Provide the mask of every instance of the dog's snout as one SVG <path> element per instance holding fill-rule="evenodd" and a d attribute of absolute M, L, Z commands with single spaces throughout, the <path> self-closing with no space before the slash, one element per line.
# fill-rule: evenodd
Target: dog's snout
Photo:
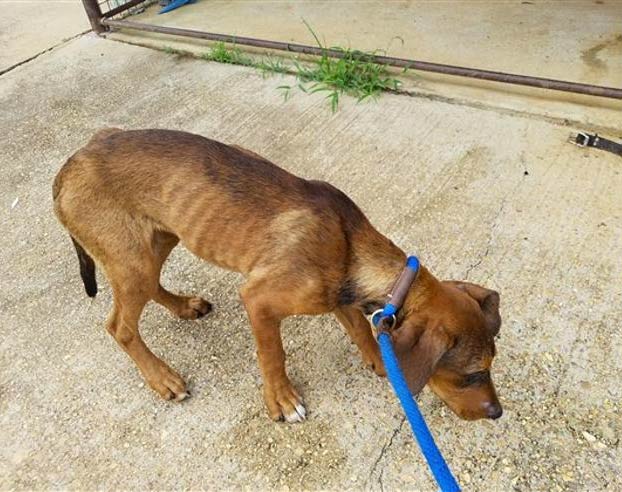
<path fill-rule="evenodd" d="M 494 420 L 499 418 L 503 415 L 503 410 L 499 402 L 486 402 L 484 405 L 487 417 Z"/>

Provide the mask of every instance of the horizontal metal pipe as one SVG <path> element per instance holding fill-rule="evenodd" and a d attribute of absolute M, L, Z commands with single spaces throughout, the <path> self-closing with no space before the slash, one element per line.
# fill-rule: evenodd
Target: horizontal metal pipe
<path fill-rule="evenodd" d="M 112 17 L 129 9 L 137 5 L 145 2 L 147 0 L 129 0 L 128 2 L 110 10 L 104 13 L 103 16 L 105 18 Z"/>
<path fill-rule="evenodd" d="M 544 78 L 520 75 L 427 62 L 384 56 L 365 55 L 366 59 L 378 64 L 444 74 L 540 88 L 561 91 L 570 92 L 615 99 L 622 99 L 622 89 Z M 236 44 L 320 56 L 324 55 L 336 58 L 342 58 L 346 56 L 343 51 L 293 43 L 289 43 L 198 31 L 194 30 L 146 24 L 123 20 L 102 19 L 101 23 L 107 26 L 181 36 Z"/>

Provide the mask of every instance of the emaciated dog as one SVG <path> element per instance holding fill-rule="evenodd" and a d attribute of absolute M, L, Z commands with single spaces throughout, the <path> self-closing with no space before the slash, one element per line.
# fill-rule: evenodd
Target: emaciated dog
<path fill-rule="evenodd" d="M 405 253 L 372 226 L 363 213 L 345 194 L 328 183 L 298 178 L 248 150 L 178 131 L 104 129 L 95 134 L 88 144 L 69 158 L 56 177 L 53 188 L 55 214 L 69 232 L 78 254 L 81 274 L 88 296 L 96 295 L 95 261 L 103 269 L 111 285 L 114 303 L 106 324 L 107 330 L 135 362 L 148 384 L 164 399 L 182 400 L 188 395 L 183 378 L 149 350 L 139 334 L 138 323 L 145 304 L 152 299 L 183 319 L 196 319 L 210 312 L 211 304 L 202 298 L 174 295 L 160 284 L 160 273 L 167 256 L 179 242 L 202 259 L 246 276 L 240 292 L 255 338 L 264 386 L 263 393 L 270 418 L 292 422 L 303 420 L 307 414 L 300 396 L 287 377 L 279 323 L 290 315 L 334 313 L 361 352 L 364 363 L 380 375 L 385 374 L 377 343 L 365 315 L 381 307 L 407 260 Z M 418 392 L 427 384 L 458 415 L 464 419 L 499 418 L 502 412 L 489 371 L 495 352 L 494 338 L 500 329 L 499 294 L 469 282 L 439 281 L 422 266 L 406 297 L 392 335 L 398 358 L 413 392 Z"/>

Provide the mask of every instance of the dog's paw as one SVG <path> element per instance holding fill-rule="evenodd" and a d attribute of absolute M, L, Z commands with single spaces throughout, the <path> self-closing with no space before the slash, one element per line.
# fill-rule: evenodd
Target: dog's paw
<path fill-rule="evenodd" d="M 292 423 L 301 422 L 306 419 L 306 409 L 303 403 L 296 403 L 295 407 L 293 412 L 284 415 L 284 418 L 287 423 Z"/>
<path fill-rule="evenodd" d="M 189 297 L 186 299 L 185 306 L 177 313 L 181 319 L 197 319 L 202 317 L 209 313 L 212 309 L 212 305 L 207 301 L 199 297 Z"/>
<path fill-rule="evenodd" d="M 283 421 L 290 423 L 303 422 L 306 418 L 306 410 L 301 397 L 288 380 L 287 382 L 276 386 L 264 386 L 264 396 L 268 410 L 271 419 L 277 421 Z"/>
<path fill-rule="evenodd" d="M 149 370 L 149 372 L 145 374 L 145 378 L 151 388 L 157 392 L 163 399 L 168 400 L 181 401 L 190 396 L 190 394 L 186 389 L 186 384 L 179 374 L 163 362 L 158 360 Z"/>

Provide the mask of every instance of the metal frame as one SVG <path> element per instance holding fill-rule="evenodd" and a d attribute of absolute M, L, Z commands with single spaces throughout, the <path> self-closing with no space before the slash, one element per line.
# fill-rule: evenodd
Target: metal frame
<path fill-rule="evenodd" d="M 112 28 L 117 28 L 160 33 L 170 35 L 195 38 L 297 53 L 320 56 L 324 55 L 336 58 L 344 58 L 344 53 L 338 50 L 299 44 L 282 42 L 178 28 L 161 26 L 110 18 L 148 0 L 129 0 L 124 4 L 102 14 L 98 0 L 82 0 L 94 31 L 100 33 Z M 427 62 L 386 56 L 364 55 L 366 59 L 377 64 L 470 78 L 517 85 L 616 99 L 622 99 L 622 89 L 537 77 Z"/>
<path fill-rule="evenodd" d="M 113 8 L 111 5 L 111 0 L 82 0 L 84 8 L 92 28 L 96 33 L 100 34 L 103 32 L 108 31 L 108 27 L 104 25 L 102 21 L 105 19 L 117 16 L 140 4 L 145 3 L 150 0 L 125 0 L 122 4 L 120 0 L 113 2 L 121 4 Z"/>

